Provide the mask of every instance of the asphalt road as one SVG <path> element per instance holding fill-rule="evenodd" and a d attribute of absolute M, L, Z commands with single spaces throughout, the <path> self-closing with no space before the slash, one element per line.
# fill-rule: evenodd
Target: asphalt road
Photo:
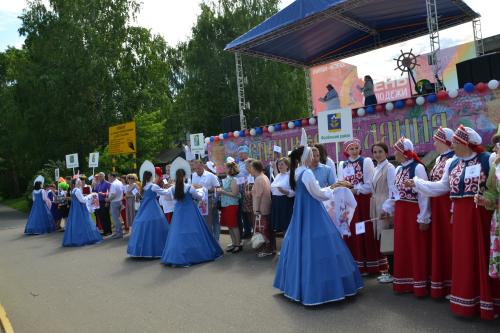
<path fill-rule="evenodd" d="M 500 320 L 489 322 L 455 317 L 451 313 L 447 302 L 428 299 L 419 300 L 410 295 L 393 295 L 390 285 L 379 285 L 374 278 L 365 278 L 365 287 L 360 294 L 345 301 L 309 308 L 287 300 L 272 287 L 276 259 L 268 258 L 258 259 L 249 248 L 238 254 L 229 254 L 217 261 L 188 268 L 172 268 L 161 265 L 158 260 L 139 260 L 126 257 L 126 240 L 106 240 L 101 244 L 79 248 L 61 248 L 62 233 L 37 236 L 23 236 L 25 215 L 0 205 L 0 302 L 5 308 L 16 332 L 24 333 L 39 332 L 218 332 L 263 332 L 458 332 L 500 332 Z M 223 236 L 222 245 L 229 243 L 229 237 Z"/>

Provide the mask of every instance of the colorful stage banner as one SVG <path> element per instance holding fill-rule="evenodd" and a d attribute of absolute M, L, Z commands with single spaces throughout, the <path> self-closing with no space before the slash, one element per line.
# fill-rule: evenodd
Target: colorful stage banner
<path fill-rule="evenodd" d="M 370 156 L 370 148 L 373 143 L 381 141 L 387 143 L 390 147 L 403 135 L 412 140 L 418 153 L 425 153 L 434 150 L 432 137 L 435 130 L 440 126 L 456 129 L 460 124 L 476 129 L 483 139 L 483 144 L 490 144 L 491 137 L 496 131 L 497 125 L 500 121 L 500 90 L 486 92 L 482 94 L 468 94 L 461 90 L 457 98 L 438 102 L 433 104 L 426 103 L 422 106 L 407 107 L 403 109 L 390 112 L 377 113 L 352 119 L 353 135 L 362 141 L 363 156 Z M 208 152 L 210 160 L 214 162 L 219 170 L 223 170 L 223 164 L 226 158 L 230 156 L 238 160 L 238 147 L 245 144 L 250 147 L 250 157 L 262 160 L 266 165 L 272 157 L 274 145 L 279 146 L 283 152 L 287 152 L 298 146 L 300 141 L 300 128 L 296 128 L 255 136 L 242 137 L 224 140 L 208 144 Z M 317 125 L 305 127 L 307 134 L 314 142 L 318 142 L 318 136 Z M 335 143 L 324 144 L 330 157 L 335 158 Z M 389 154 L 393 154 L 392 147 Z"/>

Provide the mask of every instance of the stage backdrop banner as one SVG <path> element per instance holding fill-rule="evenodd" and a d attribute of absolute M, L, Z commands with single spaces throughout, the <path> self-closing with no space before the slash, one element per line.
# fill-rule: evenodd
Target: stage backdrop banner
<path fill-rule="evenodd" d="M 342 142 L 352 140 L 353 136 L 352 125 L 352 112 L 350 108 L 345 108 L 343 109 L 331 110 L 323 112 L 318 115 L 318 137 L 319 143 L 323 143 Z"/>
<path fill-rule="evenodd" d="M 461 90 L 457 98 L 438 102 L 432 104 L 426 103 L 422 106 L 407 107 L 403 109 L 369 115 L 352 119 L 353 136 L 362 141 L 362 154 L 370 157 L 370 146 L 376 142 L 384 142 L 390 146 L 390 155 L 393 155 L 392 145 L 402 136 L 410 138 L 414 144 L 417 153 L 426 153 L 434 150 L 432 137 L 435 131 L 441 126 L 456 129 L 460 124 L 476 129 L 483 139 L 483 144 L 490 144 L 491 137 L 496 132 L 497 126 L 500 121 L 500 88 L 492 92 L 468 94 Z M 208 151 L 209 157 L 217 166 L 219 171 L 223 171 L 223 163 L 228 156 L 238 159 L 238 147 L 244 144 L 248 145 L 250 149 L 250 157 L 262 160 L 266 165 L 273 157 L 273 149 L 275 145 L 281 147 L 282 152 L 287 152 L 297 147 L 300 141 L 301 128 L 296 128 L 255 136 L 234 138 L 208 144 Z M 305 126 L 308 137 L 315 142 L 319 142 L 317 126 Z M 336 156 L 334 143 L 329 143 L 325 146 L 330 158 Z"/>

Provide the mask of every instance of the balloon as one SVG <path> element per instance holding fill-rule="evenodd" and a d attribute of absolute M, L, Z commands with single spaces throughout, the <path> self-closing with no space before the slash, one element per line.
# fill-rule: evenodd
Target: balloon
<path fill-rule="evenodd" d="M 405 105 L 405 103 L 403 101 L 399 100 L 395 103 L 395 107 L 398 109 L 403 109 Z"/>
<path fill-rule="evenodd" d="M 228 133 L 224 133 L 223 136 L 224 139 L 227 139 L 228 137 Z"/>
<path fill-rule="evenodd" d="M 263 131 L 261 127 L 257 127 L 259 128 L 256 128 L 256 134 L 258 135 L 262 134 Z"/>
<path fill-rule="evenodd" d="M 352 113 L 351 111 L 352 115 L 352 118 L 356 118 L 357 116 L 357 110 L 352 109 Z"/>
<path fill-rule="evenodd" d="M 469 82 L 464 85 L 464 90 L 469 93 L 475 92 L 474 91 L 475 87 L 473 83 L 472 83 Z"/>
<path fill-rule="evenodd" d="M 234 134 L 233 132 L 228 132 L 228 136 L 229 138 L 233 138 Z"/>
<path fill-rule="evenodd" d="M 363 117 L 365 114 L 365 110 L 364 108 L 360 108 L 357 110 L 357 114 L 359 117 Z"/>
<path fill-rule="evenodd" d="M 281 128 L 285 130 L 288 129 L 288 123 L 284 122 L 281 124 Z"/>
<path fill-rule="evenodd" d="M 249 136 L 250 135 L 250 131 L 247 129 L 245 129 L 245 136 Z"/>
<path fill-rule="evenodd" d="M 385 107 L 386 111 L 392 111 L 394 108 L 394 104 L 391 102 L 390 102 L 386 104 Z"/>
<path fill-rule="evenodd" d="M 301 127 L 302 123 L 300 120 L 296 120 L 294 121 L 295 127 Z"/>
<path fill-rule="evenodd" d="M 205 143 L 209 143 L 210 142 L 210 138 L 206 137 L 208 138 L 205 138 L 204 142 L 205 140 Z"/>
<path fill-rule="evenodd" d="M 215 142 L 218 142 L 219 140 L 219 136 L 215 136 L 214 139 Z"/>
<path fill-rule="evenodd" d="M 253 136 L 257 135 L 256 134 L 256 130 L 252 128 L 250 131 L 250 135 Z"/>
<path fill-rule="evenodd" d="M 316 123 L 316 118 L 312 117 L 310 118 L 309 119 L 309 124 L 311 125 L 315 125 Z"/>
<path fill-rule="evenodd" d="M 211 141 L 209 142 L 214 142 L 215 140 L 213 136 L 211 136 L 209 140 Z"/>
<path fill-rule="evenodd" d="M 416 98 L 416 104 L 420 106 L 424 104 L 425 102 L 425 98 L 422 96 L 420 96 Z"/>
<path fill-rule="evenodd" d="M 379 104 L 377 104 L 375 108 L 376 110 L 376 112 L 383 112 L 384 110 L 384 109 L 383 105 Z"/>
<path fill-rule="evenodd" d="M 414 102 L 413 98 L 410 98 L 405 101 L 406 106 L 411 107 L 413 107 L 415 104 L 415 100 Z"/>
<path fill-rule="evenodd" d="M 295 127 L 295 123 L 291 121 L 288 123 L 288 128 L 293 129 Z"/>
<path fill-rule="evenodd" d="M 370 105 L 371 106 L 368 106 L 366 110 L 368 114 L 372 114 L 376 112 L 375 111 L 374 107 Z"/>
<path fill-rule="evenodd" d="M 448 97 L 448 92 L 447 92 L 443 90 L 442 90 L 438 92 L 437 95 L 438 100 L 446 100 Z"/>
<path fill-rule="evenodd" d="M 485 92 L 486 91 L 488 87 L 485 83 L 481 82 L 479 82 L 476 86 L 476 90 L 481 93 Z"/>
<path fill-rule="evenodd" d="M 493 79 L 488 82 L 488 88 L 492 90 L 494 90 L 498 88 L 499 86 L 499 81 L 498 81 L 494 79 Z"/>
<path fill-rule="evenodd" d="M 435 94 L 431 94 L 427 96 L 427 101 L 430 103 L 435 103 L 437 100 L 437 96 Z"/>
<path fill-rule="evenodd" d="M 240 137 L 245 137 L 246 135 L 246 134 L 245 130 L 243 130 L 238 133 L 240 133 Z"/>
<path fill-rule="evenodd" d="M 268 127 L 267 126 L 264 126 L 262 127 L 263 133 L 268 133 Z"/>
<path fill-rule="evenodd" d="M 275 127 L 275 131 L 281 131 L 282 127 L 281 129 L 281 124 L 276 124 Z"/>
<path fill-rule="evenodd" d="M 457 97 L 458 95 L 458 90 L 452 90 L 448 92 L 448 96 L 453 99 Z"/>
<path fill-rule="evenodd" d="M 220 140 L 223 140 L 224 138 L 223 134 L 219 134 L 219 136 L 218 136 Z"/>
<path fill-rule="evenodd" d="M 236 136 L 236 138 L 240 136 L 240 132 L 238 131 L 234 131 L 233 134 L 235 138 Z"/>
<path fill-rule="evenodd" d="M 309 124 L 308 119 L 302 119 L 301 122 L 302 126 L 308 126 Z"/>
<path fill-rule="evenodd" d="M 273 125 L 269 125 L 271 126 L 268 126 L 268 131 L 269 133 L 273 133 L 275 131 L 275 127 Z"/>

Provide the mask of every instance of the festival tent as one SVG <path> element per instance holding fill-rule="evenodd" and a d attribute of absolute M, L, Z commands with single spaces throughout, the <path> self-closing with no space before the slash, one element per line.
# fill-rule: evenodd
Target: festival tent
<path fill-rule="evenodd" d="M 427 4 L 437 4 L 431 12 L 437 13 L 439 30 L 448 28 L 471 21 L 480 16 L 461 0 L 297 0 L 282 10 L 227 45 L 225 50 L 279 61 L 302 67 L 307 67 L 352 56 L 428 34 L 429 30 L 428 25 Z"/>

